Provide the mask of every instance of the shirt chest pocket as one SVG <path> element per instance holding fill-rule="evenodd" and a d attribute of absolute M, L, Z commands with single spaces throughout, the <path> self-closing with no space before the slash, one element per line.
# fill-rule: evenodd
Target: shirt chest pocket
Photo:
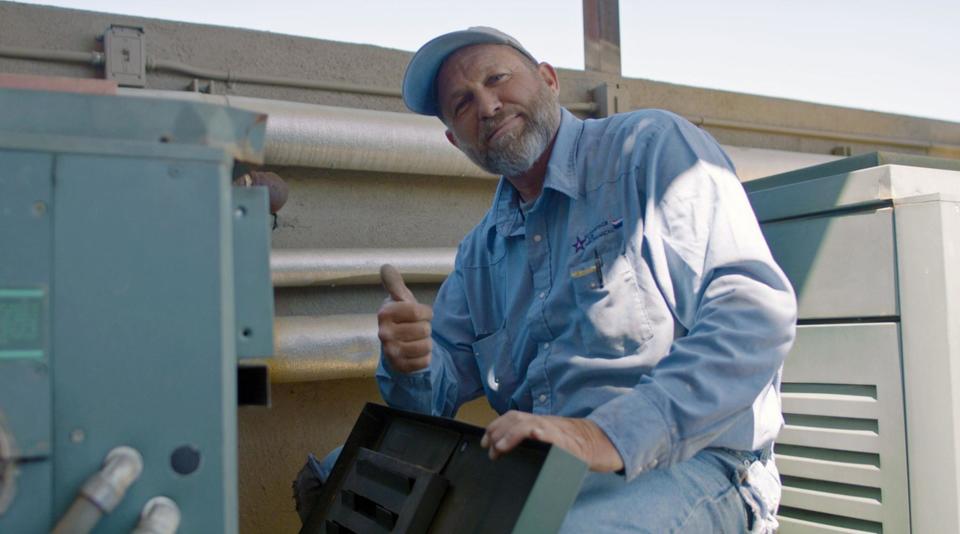
<path fill-rule="evenodd" d="M 635 270 L 617 242 L 611 239 L 583 251 L 576 261 L 569 266 L 569 274 L 577 310 L 573 316 L 587 355 L 615 357 L 636 353 L 652 335 L 652 330 L 637 283 Z"/>
<path fill-rule="evenodd" d="M 510 345 L 510 340 L 507 327 L 503 327 L 498 331 L 483 338 L 473 343 L 472 346 L 487 397 L 492 407 L 501 414 L 509 409 L 510 399 L 517 386 L 517 376 L 511 356 Z"/>

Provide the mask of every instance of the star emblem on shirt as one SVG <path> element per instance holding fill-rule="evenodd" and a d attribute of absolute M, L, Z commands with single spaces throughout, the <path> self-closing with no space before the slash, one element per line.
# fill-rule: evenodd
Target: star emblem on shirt
<path fill-rule="evenodd" d="M 586 243 L 585 239 L 583 239 L 579 236 L 577 236 L 577 238 L 575 242 L 572 246 L 574 247 L 575 251 L 575 252 L 579 252 L 583 251 Z"/>

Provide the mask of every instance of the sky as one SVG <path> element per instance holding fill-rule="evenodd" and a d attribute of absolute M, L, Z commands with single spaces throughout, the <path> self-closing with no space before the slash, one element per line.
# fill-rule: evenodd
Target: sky
<path fill-rule="evenodd" d="M 623 76 L 960 122 L 960 0 L 620 0 L 621 55 Z M 370 44 L 411 51 L 438 34 L 475 25 L 494 26 L 516 37 L 535 57 L 559 67 L 583 70 L 582 0 L 354 0 L 270 0 L 262 3 L 245 0 L 168 0 L 144 2 L 125 0 L 33 0 L 25 2 L 113 13 L 253 29 L 331 40 Z"/>

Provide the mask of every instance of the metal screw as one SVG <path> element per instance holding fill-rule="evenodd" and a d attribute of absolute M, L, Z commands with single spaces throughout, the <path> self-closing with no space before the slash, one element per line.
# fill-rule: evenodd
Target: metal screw
<path fill-rule="evenodd" d="M 246 211 L 245 207 L 241 206 L 240 206 L 236 208 L 235 213 L 235 217 L 237 218 L 241 218 L 245 216 L 246 215 Z"/>
<path fill-rule="evenodd" d="M 85 439 L 85 433 L 82 429 L 78 428 L 71 431 L 69 436 L 70 441 L 74 443 L 82 443 Z"/>

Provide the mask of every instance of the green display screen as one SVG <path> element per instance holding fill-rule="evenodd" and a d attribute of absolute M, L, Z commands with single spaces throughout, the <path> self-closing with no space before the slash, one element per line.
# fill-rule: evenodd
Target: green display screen
<path fill-rule="evenodd" d="M 45 291 L 41 289 L 0 289 L 0 360 L 5 359 L 25 358 L 40 359 L 44 356 L 43 344 L 44 328 L 43 320 Z"/>

